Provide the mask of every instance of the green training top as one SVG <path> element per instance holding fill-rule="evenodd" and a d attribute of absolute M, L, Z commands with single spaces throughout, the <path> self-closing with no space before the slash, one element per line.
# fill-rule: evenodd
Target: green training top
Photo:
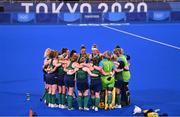
<path fill-rule="evenodd" d="M 85 54 L 85 56 L 83 56 L 81 53 L 78 61 L 81 61 L 79 60 L 83 57 L 87 58 L 86 59 L 86 63 L 90 62 L 89 61 L 89 57 L 88 54 Z"/>
<path fill-rule="evenodd" d="M 100 68 L 101 66 L 103 70 L 107 73 L 113 72 L 111 71 L 116 68 L 115 67 L 115 66 L 113 62 L 107 59 L 103 59 L 99 64 Z"/>
<path fill-rule="evenodd" d="M 128 62 L 125 55 L 121 55 L 118 57 L 118 61 L 121 60 L 124 62 L 125 66 L 129 66 Z"/>
<path fill-rule="evenodd" d="M 74 68 L 72 66 L 73 62 L 70 62 L 70 63 L 67 68 L 69 70 L 73 70 Z M 75 74 L 73 74 L 68 76 L 73 76 L 74 79 Z"/>
<path fill-rule="evenodd" d="M 58 67 L 58 75 L 63 76 L 65 73 L 64 68 L 62 66 L 62 65 Z"/>
<path fill-rule="evenodd" d="M 94 74 L 97 74 L 99 77 L 101 75 L 100 71 L 95 69 L 91 72 Z M 92 81 L 94 79 L 98 79 L 98 77 L 95 77 L 91 76 Z"/>
<path fill-rule="evenodd" d="M 70 62 L 70 63 L 67 68 L 69 70 L 73 70 L 74 68 L 72 66 L 73 62 Z"/>
<path fill-rule="evenodd" d="M 127 71 L 123 70 L 122 73 L 122 77 L 124 82 L 129 82 L 131 75 L 129 70 Z M 125 56 L 126 55 L 121 55 L 118 57 L 118 61 L 121 60 L 125 63 L 125 66 L 129 66 L 129 64 Z"/>
<path fill-rule="evenodd" d="M 115 75 L 115 80 L 123 80 L 122 76 L 122 72 L 116 72 Z"/>
<path fill-rule="evenodd" d="M 88 78 L 88 73 L 81 68 L 76 72 L 76 79 L 79 80 L 87 80 Z"/>
<path fill-rule="evenodd" d="M 92 54 L 93 59 L 95 59 L 95 63 L 93 63 L 94 65 L 99 66 L 100 60 L 101 62 L 101 57 L 99 55 L 93 56 Z"/>

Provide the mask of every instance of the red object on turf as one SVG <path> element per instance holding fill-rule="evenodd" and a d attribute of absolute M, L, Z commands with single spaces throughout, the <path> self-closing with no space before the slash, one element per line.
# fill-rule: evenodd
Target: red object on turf
<path fill-rule="evenodd" d="M 33 117 L 33 113 L 32 108 L 30 108 L 29 113 L 29 117 Z"/>

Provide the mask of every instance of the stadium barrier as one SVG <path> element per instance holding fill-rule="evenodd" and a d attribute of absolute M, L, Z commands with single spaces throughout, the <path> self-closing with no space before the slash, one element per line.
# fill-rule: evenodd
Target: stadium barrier
<path fill-rule="evenodd" d="M 107 8 L 111 7 L 111 9 L 108 9 L 106 12 L 102 11 L 103 12 L 98 11 L 96 8 L 104 4 L 93 3 L 91 8 L 86 6 L 81 8 L 82 7 L 75 3 L 69 3 L 69 6 L 73 4 L 78 6 L 71 7 L 71 12 L 69 12 L 67 8 L 63 7 L 62 6 L 61 12 L 53 13 L 48 10 L 47 14 L 46 12 L 43 12 L 47 10 L 41 8 L 38 14 L 35 7 L 37 4 L 33 7 L 31 8 L 29 13 L 24 13 L 24 8 L 20 7 L 20 3 L 0 3 L 0 6 L 3 10 L 3 12 L 0 12 L 0 24 L 63 24 L 61 25 L 70 24 L 96 24 L 121 23 L 157 23 L 155 22 L 164 23 L 172 23 L 176 22 L 179 23 L 180 21 L 180 2 L 169 2 L 161 3 L 157 2 L 159 3 L 146 3 L 148 7 L 147 11 L 142 9 L 144 7 L 138 7 L 139 3 L 133 3 L 134 7 L 130 7 L 133 5 L 128 3 L 128 7 L 126 3 L 118 4 L 117 2 L 114 6 L 114 3 L 107 3 L 108 7 Z M 75 7 L 77 8 L 77 11 L 72 12 Z M 47 4 L 48 7 L 52 7 L 51 4 Z M 138 13 L 138 9 L 143 11 L 139 12 Z M 113 11 L 112 8 L 113 8 L 115 9 Z M 126 8 L 127 6 L 127 9 L 123 9 Z M 130 9 L 133 8 L 135 9 Z"/>

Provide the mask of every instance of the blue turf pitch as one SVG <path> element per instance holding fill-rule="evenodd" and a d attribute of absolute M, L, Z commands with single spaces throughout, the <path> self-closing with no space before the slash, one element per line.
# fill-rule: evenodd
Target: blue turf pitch
<path fill-rule="evenodd" d="M 26 25 L 22 26 L 14 25 L 8 25 L 4 26 L 0 26 L 0 69 L 1 73 L 0 80 L 0 115 L 28 115 L 28 110 L 31 106 L 38 115 L 101 115 L 112 116 L 131 115 L 135 104 L 145 109 L 153 108 L 154 109 L 160 108 L 161 112 L 165 112 L 171 115 L 180 115 L 180 100 L 180 50 L 149 41 L 100 26 L 90 26 L 82 27 L 76 26 L 38 25 L 34 26 Z M 112 50 L 117 45 L 123 47 L 126 53 L 131 55 L 131 71 L 132 75 L 130 85 L 132 105 L 126 108 L 109 111 L 103 111 L 95 112 L 91 111 L 87 112 L 71 111 L 56 109 L 49 109 L 39 101 L 40 98 L 43 93 L 42 67 L 44 50 L 48 47 L 59 50 L 63 47 L 67 47 L 71 49 L 75 49 L 78 51 L 81 44 L 87 45 L 87 51 L 90 53 L 91 45 L 96 43 L 101 51 L 102 52 L 106 50 Z M 125 31 L 144 37 L 178 47 L 180 47 L 180 24 L 133 24 L 126 26 L 109 26 L 116 29 Z M 26 101 L 26 93 L 31 93 L 31 101 Z"/>

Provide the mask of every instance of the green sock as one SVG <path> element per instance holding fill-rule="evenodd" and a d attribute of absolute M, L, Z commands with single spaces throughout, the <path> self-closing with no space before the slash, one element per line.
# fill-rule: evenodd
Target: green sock
<path fill-rule="evenodd" d="M 65 105 L 65 94 L 62 94 L 61 97 L 62 101 L 62 105 Z"/>
<path fill-rule="evenodd" d="M 73 96 L 68 96 L 67 100 L 68 104 L 68 108 L 72 108 L 73 98 Z"/>
<path fill-rule="evenodd" d="M 85 96 L 84 99 L 84 107 L 86 107 L 87 109 L 88 105 L 89 97 L 87 96 Z"/>
<path fill-rule="evenodd" d="M 115 104 L 118 104 L 118 95 L 120 94 L 116 94 L 115 99 Z"/>
<path fill-rule="evenodd" d="M 82 96 L 78 96 L 77 100 L 79 108 L 80 107 L 82 107 Z"/>
<path fill-rule="evenodd" d="M 95 107 L 98 107 L 100 102 L 100 98 L 95 98 Z"/>
<path fill-rule="evenodd" d="M 108 94 L 108 105 L 110 105 L 112 101 L 112 94 Z"/>
<path fill-rule="evenodd" d="M 51 94 L 48 93 L 47 99 L 48 97 L 47 102 L 47 103 L 51 103 Z"/>
<path fill-rule="evenodd" d="M 95 104 L 95 97 L 93 95 L 91 98 L 92 102 L 92 106 L 96 105 Z"/>
<path fill-rule="evenodd" d="M 62 94 L 60 92 L 58 95 L 58 104 L 62 104 Z"/>
<path fill-rule="evenodd" d="M 102 90 L 100 97 L 100 101 L 103 102 L 105 102 L 105 90 Z"/>
<path fill-rule="evenodd" d="M 45 89 L 45 93 L 44 96 L 45 94 L 44 98 L 46 101 L 47 103 L 48 97 L 48 93 Z"/>
<path fill-rule="evenodd" d="M 117 95 L 119 94 L 116 94 L 115 99 L 115 104 L 118 104 L 118 96 Z"/>
<path fill-rule="evenodd" d="M 52 103 L 53 104 L 57 103 L 56 102 L 56 94 L 52 94 L 52 99 L 51 97 Z"/>
<path fill-rule="evenodd" d="M 121 96 L 122 95 L 118 94 L 116 96 L 117 103 L 116 104 L 120 105 L 121 101 Z"/>

